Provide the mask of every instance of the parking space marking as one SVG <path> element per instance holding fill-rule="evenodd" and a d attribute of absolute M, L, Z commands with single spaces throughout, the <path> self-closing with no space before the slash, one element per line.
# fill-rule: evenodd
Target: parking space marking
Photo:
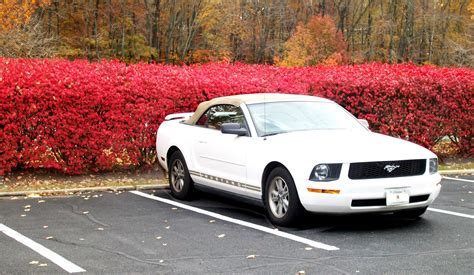
<path fill-rule="evenodd" d="M 446 214 L 457 216 L 463 217 L 466 218 L 474 219 L 474 215 L 470 215 L 462 213 L 461 213 L 450 211 L 440 209 L 432 208 L 431 207 L 426 210 L 429 210 L 435 212 Z"/>
<path fill-rule="evenodd" d="M 143 197 L 185 209 L 191 211 L 212 217 L 218 219 L 250 228 L 267 233 L 291 240 L 311 246 L 317 248 L 330 251 L 339 250 L 339 248 L 337 247 L 318 242 L 295 235 L 274 229 L 259 225 L 226 216 L 181 203 L 167 199 L 162 198 L 152 195 L 138 191 L 131 191 L 129 192 Z"/>
<path fill-rule="evenodd" d="M 69 273 L 74 273 L 83 272 L 87 271 L 73 263 L 51 250 L 36 242 L 14 230 L 0 223 L 0 232 L 2 232 L 6 235 L 12 238 L 33 250 L 57 265 Z"/>
<path fill-rule="evenodd" d="M 466 182 L 474 183 L 474 180 L 463 179 L 459 178 L 455 178 L 443 176 L 444 179 L 459 181 Z"/>

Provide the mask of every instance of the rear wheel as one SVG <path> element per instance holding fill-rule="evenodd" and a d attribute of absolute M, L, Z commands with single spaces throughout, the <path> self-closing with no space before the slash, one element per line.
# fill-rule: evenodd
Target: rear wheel
<path fill-rule="evenodd" d="M 194 190 L 193 182 L 190 176 L 186 163 L 182 154 L 180 151 L 175 151 L 171 156 L 169 160 L 170 165 L 168 170 L 169 180 L 170 189 L 173 196 L 179 199 L 183 200 L 187 200 L 191 199 Z"/>
<path fill-rule="evenodd" d="M 420 208 L 406 210 L 403 210 L 395 213 L 396 216 L 402 218 L 412 219 L 416 219 L 417 218 L 425 213 L 428 207 L 424 207 Z"/>
<path fill-rule="evenodd" d="M 289 172 L 284 167 L 278 167 L 273 169 L 269 175 L 266 182 L 264 198 L 265 205 L 270 219 L 276 225 L 288 226 L 295 225 L 298 219 L 304 212 L 304 210 L 299 200 L 294 181 Z"/>

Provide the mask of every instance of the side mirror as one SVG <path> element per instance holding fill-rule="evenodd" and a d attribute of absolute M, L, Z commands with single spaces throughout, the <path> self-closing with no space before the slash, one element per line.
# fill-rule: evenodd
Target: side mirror
<path fill-rule="evenodd" d="M 239 123 L 223 123 L 221 126 L 221 132 L 224 134 L 234 134 L 238 136 L 246 136 L 248 135 L 248 131 L 246 128 L 242 128 Z"/>
<path fill-rule="evenodd" d="M 365 119 L 358 119 L 359 123 L 360 123 L 365 127 L 368 129 L 369 129 L 369 124 L 367 120 Z"/>

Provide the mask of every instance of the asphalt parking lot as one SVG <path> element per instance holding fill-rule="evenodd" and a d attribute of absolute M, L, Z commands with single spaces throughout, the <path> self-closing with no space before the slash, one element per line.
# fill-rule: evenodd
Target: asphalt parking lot
<path fill-rule="evenodd" d="M 263 208 L 209 195 L 203 195 L 191 202 L 176 202 L 169 194 L 169 190 L 153 190 L 144 192 L 111 192 L 91 193 L 65 197 L 0 199 L 0 272 L 5 274 L 20 273 L 55 273 L 78 272 L 101 273 L 257 273 L 295 274 L 303 270 L 307 274 L 472 274 L 474 266 L 474 176 L 464 176 L 465 181 L 444 179 L 441 195 L 422 218 L 415 220 L 397 219 L 390 215 L 329 217 L 309 215 L 301 229 L 276 228 L 267 221 Z"/>

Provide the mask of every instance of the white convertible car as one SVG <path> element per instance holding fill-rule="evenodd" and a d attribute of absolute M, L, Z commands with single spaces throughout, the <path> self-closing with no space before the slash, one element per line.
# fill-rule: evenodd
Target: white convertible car
<path fill-rule="evenodd" d="M 438 195 L 441 188 L 437 157 L 431 151 L 407 141 L 371 132 L 366 120 L 359 120 L 333 101 L 311 96 L 280 94 L 251 94 L 217 98 L 201 103 L 195 112 L 168 115 L 158 129 L 156 145 L 159 163 L 168 173 L 171 192 L 177 199 L 191 199 L 195 188 L 201 187 L 260 201 L 265 207 L 272 222 L 279 225 L 291 225 L 306 211 L 321 213 L 393 212 L 405 217 L 415 218 L 423 214 Z"/>

